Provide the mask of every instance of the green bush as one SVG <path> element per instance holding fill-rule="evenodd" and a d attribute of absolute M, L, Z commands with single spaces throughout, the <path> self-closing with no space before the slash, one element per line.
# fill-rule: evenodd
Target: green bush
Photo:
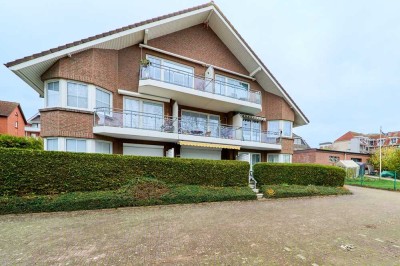
<path fill-rule="evenodd" d="M 296 185 L 280 184 L 278 185 L 265 185 L 261 187 L 261 191 L 266 198 L 277 198 L 298 197 L 313 196 L 336 195 L 341 195 L 352 194 L 349 190 L 343 187 L 334 187 L 324 186 L 306 185 L 308 186 L 300 185 Z"/>
<path fill-rule="evenodd" d="M 248 186 L 244 187 L 215 187 L 191 185 L 171 185 L 155 179 L 143 178 L 135 178 L 119 189 L 118 190 L 77 192 L 64 193 L 56 195 L 27 195 L 22 197 L 14 196 L 6 196 L 0 197 L 0 214 L 37 212 L 66 211 L 97 209 L 137 206 L 193 203 L 223 201 L 242 200 L 256 200 L 256 195 Z M 149 190 L 144 191 L 142 185 Z M 155 185 L 158 189 L 153 190 Z"/>
<path fill-rule="evenodd" d="M 247 186 L 249 166 L 248 162 L 192 159 L 149 157 L 97 154 L 60 152 L 14 149 L 0 149 L 0 195 L 25 195 L 30 193 L 45 195 L 58 194 L 64 192 L 114 190 L 126 184 L 133 178 L 143 176 L 152 177 L 164 182 L 171 184 L 204 185 L 220 187 L 233 186 Z"/>
<path fill-rule="evenodd" d="M 260 185 L 283 184 L 283 183 L 290 184 L 305 185 L 328 186 L 338 187 L 344 185 L 345 176 L 346 174 L 344 170 L 338 167 L 313 164 L 307 164 L 261 163 L 257 163 L 254 167 L 254 177 Z"/>
<path fill-rule="evenodd" d="M 20 137 L 8 135 L 0 135 L 0 148 L 11 148 L 28 149 L 43 150 L 43 143 L 42 139 L 38 138 L 28 137 Z"/>

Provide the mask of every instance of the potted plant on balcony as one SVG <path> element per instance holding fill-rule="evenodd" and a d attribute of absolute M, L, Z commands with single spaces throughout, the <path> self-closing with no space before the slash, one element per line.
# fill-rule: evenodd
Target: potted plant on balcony
<path fill-rule="evenodd" d="M 147 59 L 141 59 L 140 62 L 141 66 L 145 67 L 145 68 L 149 66 L 150 64 L 151 66 L 151 61 Z"/>

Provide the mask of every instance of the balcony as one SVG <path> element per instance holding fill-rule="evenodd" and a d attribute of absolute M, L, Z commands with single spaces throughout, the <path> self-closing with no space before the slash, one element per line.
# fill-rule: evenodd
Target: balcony
<path fill-rule="evenodd" d="M 261 93 L 257 91 L 249 90 L 237 85 L 218 81 L 179 70 L 174 68 L 157 65 L 154 63 L 148 66 L 141 66 L 140 73 L 139 92 L 176 100 L 181 105 L 183 105 L 223 112 L 235 111 L 255 114 L 261 112 Z"/>
<path fill-rule="evenodd" d="M 40 127 L 34 126 L 25 126 L 25 131 L 30 132 L 40 132 Z"/>
<path fill-rule="evenodd" d="M 239 146 L 243 148 L 270 150 L 281 150 L 280 134 L 276 132 L 248 132 L 241 127 L 239 127 L 189 119 L 179 119 L 175 117 L 152 114 L 126 110 L 120 110 L 104 108 L 100 108 L 95 111 L 93 133 L 116 138 L 173 142 L 177 142 L 181 140 L 233 145 Z"/>

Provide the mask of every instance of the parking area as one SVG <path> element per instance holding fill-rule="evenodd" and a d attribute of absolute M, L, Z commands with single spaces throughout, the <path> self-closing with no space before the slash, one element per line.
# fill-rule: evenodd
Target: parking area
<path fill-rule="evenodd" d="M 354 195 L 238 202 L 230 202 L 114 209 L 107 210 L 15 215 L 0 216 L 0 265 L 92 264 L 135 265 L 235 265 L 239 264 L 260 265 L 400 265 L 400 193 L 357 187 L 348 187 L 353 191 Z"/>

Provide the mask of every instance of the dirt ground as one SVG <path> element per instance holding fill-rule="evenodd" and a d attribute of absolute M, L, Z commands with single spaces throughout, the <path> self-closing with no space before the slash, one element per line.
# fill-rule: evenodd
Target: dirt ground
<path fill-rule="evenodd" d="M 350 187 L 354 195 L 240 202 L 231 202 L 151 207 L 126 208 L 106 210 L 0 216 L 0 265 L 83 265 L 88 264 L 119 265 L 315 265 L 400 265 L 400 193 L 364 188 Z"/>

